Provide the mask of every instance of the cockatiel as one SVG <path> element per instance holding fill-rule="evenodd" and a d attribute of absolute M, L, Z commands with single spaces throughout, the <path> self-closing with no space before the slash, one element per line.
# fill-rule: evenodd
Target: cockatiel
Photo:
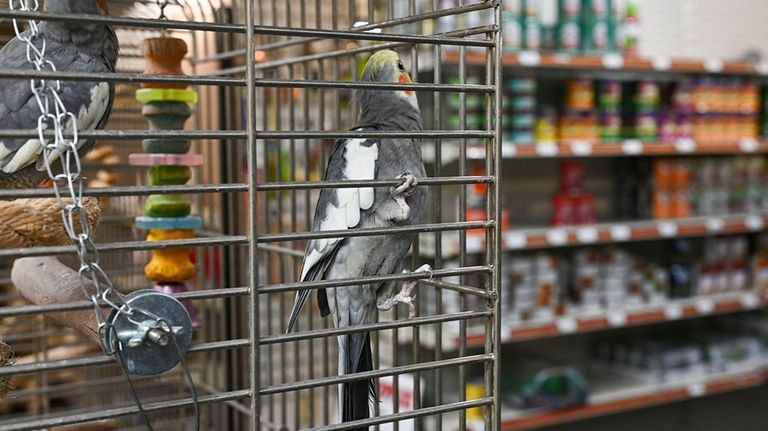
<path fill-rule="evenodd" d="M 42 21 L 39 25 L 39 39 L 34 42 L 40 48 L 44 39 L 46 44 L 45 58 L 54 64 L 57 71 L 101 73 L 114 72 L 118 54 L 118 40 L 113 30 L 108 25 L 77 22 L 62 22 Z M 47 176 L 40 142 L 37 138 L 21 139 L 0 137 L 0 189 L 29 188 L 38 186 Z M 78 131 L 86 131 L 103 128 L 110 113 L 114 97 L 114 84 L 105 82 L 61 81 L 59 95 L 66 109 L 76 116 Z M 29 79 L 0 79 L 0 130 L 36 130 L 41 112 L 31 88 Z M 106 0 L 46 0 L 48 12 L 66 14 L 107 14 Z M 26 43 L 17 37 L 13 39 L 0 49 L 0 69 L 19 70 L 35 70 L 34 66 L 28 61 Z M 83 156 L 93 144 L 93 140 L 81 139 L 76 145 Z M 57 165 L 53 163 L 60 153 L 54 150 L 49 160 L 56 171 Z M 71 124 L 66 124 L 66 129 L 71 130 Z"/>
<path fill-rule="evenodd" d="M 313 231 L 402 226 L 421 223 L 427 192 L 417 185 L 417 178 L 426 176 L 419 140 L 409 138 L 387 139 L 339 139 L 330 157 L 325 176 L 326 181 L 350 180 L 403 179 L 399 187 L 376 187 L 323 189 L 319 197 L 314 218 Z M 378 236 L 310 240 L 305 251 L 301 281 L 327 280 L 392 274 L 402 270 L 402 261 L 415 237 L 411 232 Z M 346 327 L 371 323 L 376 309 L 388 310 L 397 303 L 407 303 L 414 312 L 412 303 L 415 281 L 405 281 L 400 292 L 396 292 L 396 283 L 379 283 L 321 289 L 317 293 L 322 315 L 332 314 L 335 327 Z M 357 131 L 417 131 L 422 129 L 422 120 L 414 91 L 364 89 L 357 92 L 360 110 Z M 339 375 L 373 370 L 373 362 L 369 333 L 355 333 L 339 337 Z M 412 79 L 395 51 L 381 50 L 371 56 L 363 71 L 362 80 L 368 82 L 391 83 L 409 83 Z M 340 391 L 340 415 L 343 422 L 369 418 L 369 401 L 373 393 L 373 381 L 364 380 L 342 384 Z M 310 289 L 297 291 L 287 330 L 292 330 L 302 308 L 309 296 Z M 432 271 L 427 264 L 416 271 Z"/>

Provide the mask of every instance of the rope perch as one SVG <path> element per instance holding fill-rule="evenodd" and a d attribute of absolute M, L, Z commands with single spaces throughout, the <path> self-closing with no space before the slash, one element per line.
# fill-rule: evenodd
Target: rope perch
<path fill-rule="evenodd" d="M 66 245 L 72 243 L 64 228 L 59 201 L 55 198 L 20 199 L 12 201 L 0 201 L 0 249 Z M 89 223 L 92 230 L 96 227 L 101 217 L 101 210 L 98 198 L 84 197 L 83 204 L 88 211 Z M 65 199 L 65 203 L 71 203 L 70 199 Z M 75 224 L 79 229 L 79 219 Z"/>

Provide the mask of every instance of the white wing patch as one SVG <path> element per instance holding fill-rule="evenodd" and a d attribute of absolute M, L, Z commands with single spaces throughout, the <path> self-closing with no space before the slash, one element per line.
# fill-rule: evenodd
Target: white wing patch
<path fill-rule="evenodd" d="M 368 210 L 373 206 L 375 193 L 373 187 L 361 187 L 357 188 L 340 188 L 333 191 L 336 196 L 336 204 L 328 203 L 326 209 L 324 218 L 320 223 L 320 231 L 341 230 L 353 228 L 359 224 L 362 210 Z M 368 139 L 351 139 L 346 141 L 344 154 L 345 166 L 343 173 L 344 179 L 351 180 L 371 180 L 375 178 L 375 169 L 378 156 L 378 145 L 374 143 L 368 146 L 362 144 Z M 315 239 L 314 246 L 306 257 L 301 277 L 302 282 L 310 269 L 326 255 L 342 238 Z"/>
<path fill-rule="evenodd" d="M 15 153 L 11 159 L 2 169 L 4 173 L 14 173 L 28 165 L 38 157 L 42 151 L 42 147 L 39 139 L 30 139 L 25 142 Z"/>
<path fill-rule="evenodd" d="M 0 160 L 4 159 L 7 156 L 12 152 L 6 147 L 4 142 L 0 141 Z"/>

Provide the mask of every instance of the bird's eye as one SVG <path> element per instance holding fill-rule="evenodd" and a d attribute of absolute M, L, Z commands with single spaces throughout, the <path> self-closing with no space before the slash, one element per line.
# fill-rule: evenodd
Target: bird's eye
<path fill-rule="evenodd" d="M 398 61 L 397 65 L 400 72 L 404 72 L 406 71 L 405 67 L 401 61 Z"/>

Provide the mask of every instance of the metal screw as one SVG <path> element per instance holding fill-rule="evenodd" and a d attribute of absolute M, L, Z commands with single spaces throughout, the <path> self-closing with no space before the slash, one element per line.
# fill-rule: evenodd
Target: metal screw
<path fill-rule="evenodd" d="M 152 328 L 154 329 L 149 330 L 147 334 L 147 338 L 154 344 L 164 347 L 168 345 L 170 340 L 169 335 L 166 331 L 156 328 Z"/>

